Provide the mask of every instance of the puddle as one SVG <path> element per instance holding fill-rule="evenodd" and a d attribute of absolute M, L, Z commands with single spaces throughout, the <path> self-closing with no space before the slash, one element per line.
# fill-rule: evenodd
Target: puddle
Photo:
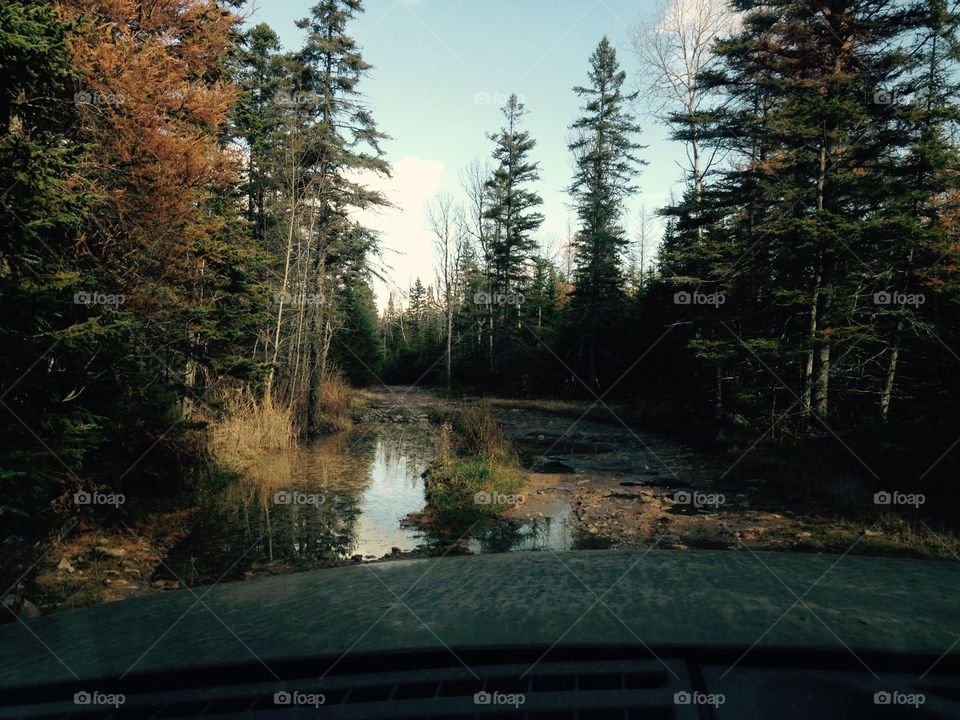
<path fill-rule="evenodd" d="M 417 549 L 427 541 L 419 530 L 401 526 L 401 519 L 424 506 L 424 483 L 421 475 L 434 454 L 433 432 L 425 427 L 376 424 L 351 433 L 340 434 L 259 460 L 231 485 L 205 498 L 200 518 L 188 537 L 174 548 L 169 564 L 193 579 L 215 580 L 225 572 L 229 578 L 271 562 L 296 561 L 331 564 L 352 556 L 381 557 L 396 548 L 403 552 Z"/>
<path fill-rule="evenodd" d="M 341 564 L 359 555 L 365 560 L 378 559 L 395 552 L 437 554 L 447 549 L 429 528 L 404 520 L 426 507 L 422 473 L 434 456 L 436 429 L 426 424 L 365 422 L 356 430 L 260 459 L 230 486 L 204 497 L 189 535 L 173 547 L 161 576 L 175 577 L 191 584 L 239 578 L 275 565 L 281 571 Z M 664 438 L 644 434 L 648 449 L 625 433 L 598 426 L 551 446 L 553 439 L 526 432 L 522 438 L 513 437 L 527 466 L 534 466 L 529 492 L 538 493 L 538 501 L 524 515 L 519 513 L 491 520 L 463 542 L 463 549 L 473 553 L 614 548 L 618 540 L 582 531 L 585 523 L 574 515 L 572 487 L 562 487 L 582 475 L 596 482 L 605 476 L 613 487 L 688 488 L 701 469 L 695 467 L 689 451 Z M 684 480 L 665 476 L 674 467 L 683 472 Z M 687 514 L 677 507 L 671 512 Z"/>

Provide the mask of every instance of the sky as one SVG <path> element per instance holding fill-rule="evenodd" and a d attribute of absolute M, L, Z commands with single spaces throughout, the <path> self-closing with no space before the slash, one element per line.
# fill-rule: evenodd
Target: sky
<path fill-rule="evenodd" d="M 426 204 L 440 192 L 461 198 L 460 173 L 475 159 L 489 159 L 494 146 L 487 136 L 499 129 L 503 119 L 500 108 L 511 92 L 519 95 L 529 111 L 523 122 L 537 143 L 531 158 L 540 163 L 541 179 L 536 188 L 543 198 L 544 221 L 536 238 L 549 253 L 557 253 L 575 219 L 566 190 L 572 174 L 568 127 L 578 116 L 581 103 L 572 87 L 587 84 L 588 58 L 605 34 L 614 46 L 631 90 L 642 86 L 638 64 L 630 48 L 631 27 L 654 8 L 650 0 L 366 0 L 363 12 L 348 29 L 373 69 L 360 85 L 380 130 L 392 137 L 383 146 L 394 173 L 389 180 L 373 179 L 369 184 L 384 191 L 396 208 L 364 213 L 360 221 L 381 233 L 381 270 L 389 280 L 375 283 L 378 305 L 383 309 L 391 290 L 405 293 L 417 277 L 431 285 L 436 277 L 433 241 L 427 222 Z M 635 108 L 644 130 L 638 139 L 649 147 L 639 153 L 648 162 L 638 178 L 639 194 L 628 203 L 627 228 L 635 230 L 641 205 L 650 213 L 667 202 L 672 190 L 679 195 L 685 156 L 682 146 L 668 140 L 668 129 L 645 115 L 652 107 L 649 97 L 641 96 Z M 247 10 L 246 24 L 269 23 L 289 51 L 298 48 L 303 36 L 294 21 L 308 14 L 312 0 L 259 0 Z"/>

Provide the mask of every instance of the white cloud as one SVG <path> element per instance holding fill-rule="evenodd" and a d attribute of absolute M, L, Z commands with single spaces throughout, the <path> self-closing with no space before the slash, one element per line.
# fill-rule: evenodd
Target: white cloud
<path fill-rule="evenodd" d="M 432 284 L 434 272 L 433 238 L 428 230 L 426 204 L 438 192 L 445 164 L 439 160 L 423 159 L 407 155 L 393 165 L 392 177 L 384 178 L 371 173 L 361 179 L 367 187 L 381 191 L 394 206 L 356 213 L 357 220 L 367 227 L 379 231 L 381 239 L 382 259 L 375 261 L 380 272 L 391 281 L 390 285 L 377 280 L 374 284 L 379 308 L 385 307 L 391 289 L 406 291 L 414 279 L 419 276 L 425 285 Z"/>

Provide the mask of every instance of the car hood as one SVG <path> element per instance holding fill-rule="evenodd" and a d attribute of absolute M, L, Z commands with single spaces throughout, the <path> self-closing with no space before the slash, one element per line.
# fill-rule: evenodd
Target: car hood
<path fill-rule="evenodd" d="M 941 654 L 955 648 L 960 634 L 960 606 L 956 601 L 960 565 L 948 562 L 866 557 L 738 551 L 638 551 L 539 552 L 401 560 L 282 575 L 167 592 L 148 597 L 62 612 L 0 627 L 0 665 L 5 688 L 189 668 L 407 650 L 525 646 L 634 645 L 642 647 L 787 648 Z"/>

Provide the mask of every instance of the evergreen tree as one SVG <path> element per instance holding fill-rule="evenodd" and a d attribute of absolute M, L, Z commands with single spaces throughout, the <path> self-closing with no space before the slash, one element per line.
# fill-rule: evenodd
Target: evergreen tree
<path fill-rule="evenodd" d="M 244 188 L 246 196 L 247 218 L 251 225 L 254 238 L 262 243 L 269 230 L 270 217 L 267 211 L 267 195 L 277 190 L 277 178 L 274 173 L 276 141 L 282 118 L 284 92 L 282 76 L 283 66 L 279 53 L 281 47 L 279 37 L 267 24 L 260 24 L 245 32 L 240 38 L 241 44 L 237 53 L 237 80 L 243 90 L 234 113 L 237 134 L 246 144 L 247 158 Z"/>
<path fill-rule="evenodd" d="M 538 163 L 530 160 L 529 155 L 535 144 L 528 131 L 520 130 L 520 121 L 528 113 L 515 94 L 510 96 L 502 111 L 507 123 L 497 134 L 489 136 L 496 144 L 493 157 L 497 164 L 486 184 L 491 206 L 486 210 L 486 218 L 493 222 L 494 236 L 491 241 L 491 259 L 497 291 L 506 293 L 519 286 L 525 278 L 527 264 L 536 245 L 532 235 L 542 224 L 544 217 L 536 208 L 543 204 L 539 194 L 525 186 L 540 180 Z"/>
<path fill-rule="evenodd" d="M 383 196 L 351 178 L 358 171 L 371 171 L 388 176 L 390 171 L 380 146 L 386 136 L 379 131 L 369 110 L 363 102 L 358 86 L 371 67 L 362 57 L 355 40 L 347 34 L 347 25 L 363 9 L 361 0 L 322 0 L 311 9 L 310 16 L 297 22 L 297 27 L 308 32 L 303 47 L 296 55 L 294 90 L 314 100 L 302 104 L 311 124 L 310 145 L 304 157 L 304 183 L 312 183 L 315 193 L 316 222 L 312 224 L 311 248 L 307 260 L 306 290 L 326 299 L 314 305 L 307 319 L 308 352 L 307 425 L 311 429 L 320 412 L 320 390 L 334 327 L 338 324 L 331 314 L 343 312 L 334 299 L 343 288 L 366 279 L 369 273 L 366 256 L 376 250 L 376 235 L 350 217 L 354 211 L 388 204 Z"/>
<path fill-rule="evenodd" d="M 518 311 L 516 300 L 522 293 L 531 253 L 536 246 L 532 235 L 542 224 L 544 217 L 536 208 L 543 204 L 540 196 L 526 186 L 540 179 L 538 163 L 531 161 L 529 155 L 536 144 L 529 133 L 520 129 L 521 120 L 527 111 L 516 95 L 512 93 L 502 110 L 507 123 L 498 133 L 489 137 L 496 143 L 493 157 L 497 164 L 486 184 L 489 202 L 485 217 L 491 222 L 492 228 L 489 244 L 489 252 L 492 280 L 488 299 L 492 304 L 489 316 L 492 322 L 497 355 L 495 363 L 501 365 L 507 363 L 511 345 L 516 343 Z M 502 302 L 496 302 L 499 296 L 504 297 Z"/>
<path fill-rule="evenodd" d="M 377 315 L 373 289 L 367 282 L 348 288 L 344 302 L 346 318 L 343 327 L 338 333 L 340 341 L 334 349 L 333 356 L 337 366 L 351 383 L 358 386 L 379 385 L 384 357 L 377 335 Z"/>
<path fill-rule="evenodd" d="M 620 69 L 615 50 L 605 36 L 590 58 L 589 87 L 574 87 L 574 92 L 584 100 L 583 114 L 571 127 L 576 137 L 568 147 L 574 156 L 575 172 L 569 191 L 573 200 L 580 226 L 574 238 L 575 260 L 575 289 L 571 306 L 573 330 L 578 344 L 587 358 L 588 382 L 595 388 L 599 385 L 597 358 L 604 335 L 610 328 L 603 323 L 621 316 L 624 308 L 623 277 L 623 256 L 629 242 L 622 223 L 625 201 L 637 189 L 633 182 L 642 164 L 636 153 L 644 147 L 633 139 L 641 130 L 628 107 L 637 99 L 637 93 L 625 93 L 623 87 L 627 74 Z"/>

